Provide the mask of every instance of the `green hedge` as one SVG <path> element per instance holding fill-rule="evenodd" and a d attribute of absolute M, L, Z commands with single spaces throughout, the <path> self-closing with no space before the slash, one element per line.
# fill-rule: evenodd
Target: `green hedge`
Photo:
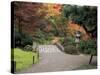
<path fill-rule="evenodd" d="M 75 41 L 73 37 L 61 37 L 60 42 L 64 47 L 70 45 L 75 46 Z"/>
<path fill-rule="evenodd" d="M 90 39 L 90 40 L 87 41 L 81 40 L 79 46 L 80 52 L 87 54 L 90 54 L 97 55 L 97 45 L 95 41 Z"/>
<path fill-rule="evenodd" d="M 27 45 L 32 45 L 33 44 L 33 40 L 32 37 L 27 34 L 23 33 L 15 32 L 14 35 L 15 43 L 15 47 L 23 47 Z"/>

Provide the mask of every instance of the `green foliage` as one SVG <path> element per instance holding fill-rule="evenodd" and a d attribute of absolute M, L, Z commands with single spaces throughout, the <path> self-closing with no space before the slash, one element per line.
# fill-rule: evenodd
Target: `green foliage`
<path fill-rule="evenodd" d="M 26 45 L 24 48 L 25 51 L 32 51 L 33 49 L 31 45 Z"/>
<path fill-rule="evenodd" d="M 80 51 L 81 52 L 86 54 L 90 54 L 97 55 L 96 44 L 94 40 L 90 40 L 86 41 L 81 40 L 79 45 Z"/>
<path fill-rule="evenodd" d="M 47 33 L 40 30 L 38 30 L 35 36 L 34 41 L 40 44 L 50 44 L 50 43 L 52 39 L 52 35 Z"/>
<path fill-rule="evenodd" d="M 62 10 L 62 14 L 66 17 L 70 19 L 72 19 L 72 18 L 76 13 L 77 15 L 77 6 L 76 5 L 70 6 L 72 5 L 64 5 Z"/>
<path fill-rule="evenodd" d="M 86 30 L 92 30 L 97 24 L 97 7 L 93 6 L 83 6 L 69 5 L 64 5 L 62 10 L 62 14 L 65 14 L 63 15 L 67 17 L 65 18 L 69 18 L 68 19 L 73 21 L 74 22 L 83 26 L 86 26 L 84 27 L 88 29 Z"/>
<path fill-rule="evenodd" d="M 78 51 L 76 50 L 78 50 L 75 45 L 75 42 L 73 37 L 65 37 L 67 38 L 62 37 L 60 40 L 60 42 L 63 46 L 64 48 L 64 52 L 70 54 L 74 54 L 74 55 L 78 54 Z"/>
<path fill-rule="evenodd" d="M 33 40 L 32 37 L 26 34 L 24 34 L 22 35 L 21 44 L 23 47 L 27 45 L 32 45 L 33 44 Z"/>
<path fill-rule="evenodd" d="M 49 18 L 49 20 L 51 23 L 53 27 L 53 30 L 52 30 L 55 36 L 66 36 L 66 32 L 67 24 L 66 26 L 67 19 L 68 18 L 66 18 L 62 15 L 60 16 L 53 16 Z"/>
<path fill-rule="evenodd" d="M 65 37 L 60 39 L 61 44 L 65 47 L 65 46 L 70 45 L 75 46 L 75 42 L 73 37 Z"/>
<path fill-rule="evenodd" d="M 64 37 L 60 37 L 60 43 L 63 44 L 64 42 Z"/>
<path fill-rule="evenodd" d="M 32 37 L 26 34 L 22 33 L 22 34 L 18 32 L 16 32 L 14 33 L 15 43 L 15 47 L 23 47 L 27 45 L 32 45 L 33 41 Z"/>

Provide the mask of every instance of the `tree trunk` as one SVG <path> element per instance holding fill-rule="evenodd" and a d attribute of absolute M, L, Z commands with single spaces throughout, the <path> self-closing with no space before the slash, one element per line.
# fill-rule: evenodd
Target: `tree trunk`
<path fill-rule="evenodd" d="M 18 31 L 21 35 L 22 31 L 22 27 L 21 22 L 21 17 L 19 17 L 18 29 Z"/>
<path fill-rule="evenodd" d="M 18 29 L 19 34 L 22 35 L 22 28 L 21 21 L 21 17 L 19 17 Z M 19 41 L 19 46 L 21 46 L 21 38 Z"/>
<path fill-rule="evenodd" d="M 91 64 L 93 57 L 93 53 L 90 58 L 89 64 Z"/>

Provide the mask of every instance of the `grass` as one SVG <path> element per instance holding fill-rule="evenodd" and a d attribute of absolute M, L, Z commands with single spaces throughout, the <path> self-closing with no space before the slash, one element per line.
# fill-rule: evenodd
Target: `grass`
<path fill-rule="evenodd" d="M 38 61 L 38 53 L 32 52 L 28 51 L 30 52 L 26 51 L 22 51 L 24 50 L 18 48 L 14 48 L 14 61 L 16 61 L 16 71 L 18 71 L 22 69 L 27 68 L 33 64 L 33 55 L 35 59 L 34 58 L 34 63 L 38 63 L 39 59 Z"/>

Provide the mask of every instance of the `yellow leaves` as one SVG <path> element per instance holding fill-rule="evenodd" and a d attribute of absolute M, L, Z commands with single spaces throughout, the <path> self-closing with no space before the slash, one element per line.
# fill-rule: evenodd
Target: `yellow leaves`
<path fill-rule="evenodd" d="M 46 18 L 51 16 L 55 16 L 60 15 L 59 8 L 60 10 L 61 6 L 57 7 L 57 4 L 46 4 L 42 5 L 44 6 L 42 10 L 44 10 L 46 13 Z M 55 7 L 56 5 L 56 9 Z"/>

